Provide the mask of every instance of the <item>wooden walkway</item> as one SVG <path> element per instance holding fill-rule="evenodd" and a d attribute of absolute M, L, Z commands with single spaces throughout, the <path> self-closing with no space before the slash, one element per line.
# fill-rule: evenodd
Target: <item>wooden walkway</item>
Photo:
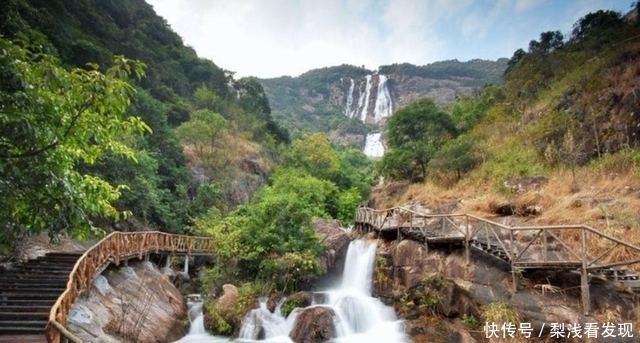
<path fill-rule="evenodd" d="M 68 342 L 81 343 L 82 341 L 66 329 L 68 314 L 80 295 L 89 289 L 95 276 L 99 275 L 110 264 L 119 264 L 133 258 L 146 259 L 151 254 L 196 255 L 206 255 L 211 253 L 215 244 L 213 238 L 176 235 L 153 231 L 127 233 L 123 232 L 114 232 L 103 239 L 80 256 L 75 263 L 69 275 L 66 287 L 49 312 L 48 322 L 44 330 L 44 336 L 9 336 L 0 337 L 0 342 L 32 342 L 43 341 L 46 335 L 46 342 L 53 343 Z"/>
<path fill-rule="evenodd" d="M 381 237 L 389 239 L 410 239 L 423 243 L 426 248 L 445 245 L 463 247 L 468 265 L 470 249 L 477 249 L 509 263 L 511 267 L 514 291 L 518 291 L 518 273 L 527 269 L 532 270 L 578 270 L 581 275 L 581 287 L 583 311 L 587 316 L 590 312 L 589 278 L 597 275 L 613 281 L 617 281 L 634 290 L 640 290 L 640 276 L 624 267 L 640 262 L 640 248 L 585 225 L 533 226 L 506 226 L 496 222 L 468 214 L 426 214 L 399 207 L 382 210 L 361 207 L 356 210 L 354 230 L 361 232 L 374 232 Z"/>

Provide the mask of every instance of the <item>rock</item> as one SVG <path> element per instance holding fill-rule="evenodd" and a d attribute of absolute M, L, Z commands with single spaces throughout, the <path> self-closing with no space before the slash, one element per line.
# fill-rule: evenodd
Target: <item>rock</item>
<path fill-rule="evenodd" d="M 548 182 L 547 178 L 543 176 L 532 176 L 534 177 L 529 177 L 513 178 L 505 181 L 504 183 L 505 187 L 510 188 L 511 192 L 521 194 L 533 189 L 539 189 Z"/>
<path fill-rule="evenodd" d="M 84 342 L 120 342 L 126 340 L 130 340 L 142 343 L 174 341 L 182 337 L 184 333 L 182 326 L 182 321 L 187 318 L 187 306 L 182 296 L 176 287 L 156 268 L 150 269 L 142 263 L 130 263 L 128 267 L 124 267 L 119 270 L 107 270 L 100 276 L 96 277 L 89 291 L 77 300 L 70 312 L 67 328 Z"/>
<path fill-rule="evenodd" d="M 382 290 L 377 288 L 376 292 L 390 298 L 394 306 L 399 310 L 403 298 L 404 304 L 420 305 L 420 295 L 433 288 L 424 282 L 427 273 L 434 274 L 447 280 L 447 284 L 437 292 L 438 301 L 437 312 L 443 315 L 453 317 L 461 317 L 466 314 L 479 318 L 482 306 L 497 302 L 507 302 L 514 307 L 523 321 L 532 323 L 534 330 L 548 328 L 549 323 L 575 323 L 581 320 L 580 275 L 569 273 L 529 272 L 526 276 L 526 280 L 520 280 L 518 290 L 515 294 L 511 285 L 511 276 L 509 265 L 500 260 L 480 251 L 470 250 L 470 266 L 465 265 L 464 249 L 452 250 L 433 249 L 428 252 L 417 242 L 405 241 L 382 242 L 378 244 L 377 258 L 385 260 L 384 276 L 388 279 Z M 591 281 L 590 288 L 593 313 L 612 311 L 618 314 L 622 321 L 631 321 L 635 316 L 633 312 L 637 302 L 632 295 L 617 291 L 612 283 Z M 401 319 L 422 318 L 426 311 L 409 307 L 406 311 L 398 311 L 398 315 Z M 557 287 L 562 291 L 544 293 L 535 285 L 550 284 Z M 535 245 L 528 248 L 534 259 L 542 253 L 540 247 Z M 553 253 L 558 246 L 549 245 L 549 253 Z"/>
<path fill-rule="evenodd" d="M 330 284 L 339 279 L 344 268 L 344 263 L 349 244 L 351 240 L 348 233 L 344 230 L 336 220 L 314 219 L 312 224 L 316 233 L 319 237 L 321 242 L 326 246 L 326 252 L 320 258 L 320 263 L 324 270 L 326 270 L 326 274 L 319 279 L 315 284 L 317 285 Z"/>
<path fill-rule="evenodd" d="M 293 294 L 286 299 L 281 306 L 282 316 L 287 317 L 292 310 L 296 308 L 303 308 L 311 305 L 313 298 L 313 293 L 304 291 L 302 291 Z"/>
<path fill-rule="evenodd" d="M 226 308 L 230 308 L 234 307 L 237 302 L 238 298 L 238 292 L 237 288 L 233 285 L 229 284 L 222 285 L 223 293 L 216 301 L 216 306 Z"/>
<path fill-rule="evenodd" d="M 290 334 L 290 338 L 296 343 L 318 343 L 328 341 L 336 337 L 336 331 L 334 323 L 335 312 L 331 309 L 326 307 L 314 307 L 305 309 L 299 312 L 294 323 L 293 328 Z"/>

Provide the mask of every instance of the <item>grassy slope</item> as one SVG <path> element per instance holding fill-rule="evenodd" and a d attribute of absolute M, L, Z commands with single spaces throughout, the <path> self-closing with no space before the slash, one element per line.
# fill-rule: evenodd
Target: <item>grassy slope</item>
<path fill-rule="evenodd" d="M 432 207 L 456 203 L 454 212 L 473 214 L 516 225 L 585 224 L 640 247 L 640 151 L 634 129 L 628 128 L 637 125 L 634 118 L 638 106 L 637 95 L 640 90 L 637 82 L 640 72 L 640 42 L 635 32 L 630 32 L 631 39 L 625 39 L 624 44 L 615 44 L 593 54 L 576 57 L 567 53 L 562 60 L 566 65 L 550 84 L 539 91 L 535 100 L 530 102 L 520 111 L 500 103 L 490 109 L 485 120 L 470 133 L 483 139 L 478 150 L 484 162 L 457 182 L 439 178 L 416 184 L 389 182 L 375 189 L 372 198 L 378 209 L 410 203 L 420 203 Z M 578 122 L 575 137 L 561 136 L 562 142 L 555 148 L 573 151 L 573 156 L 581 157 L 580 163 L 569 163 L 550 158 L 539 137 L 562 123 L 573 119 L 564 114 L 573 113 L 600 113 L 596 116 L 586 117 L 594 120 L 592 133 L 590 121 Z M 511 192 L 503 183 L 510 178 L 543 175 L 549 180 L 542 187 L 519 194 Z M 539 216 L 499 218 L 495 210 L 506 202 L 524 206 L 539 205 L 543 210 Z M 607 259 L 612 262 L 628 259 L 632 252 L 617 248 Z M 606 250 L 603 241 L 594 240 L 589 243 L 598 253 Z M 579 252 L 577 237 L 566 237 Z M 568 109 L 558 110 L 560 104 L 569 98 Z M 590 148 L 597 144 L 601 147 L 595 152 Z M 628 102 L 629 97 L 637 100 Z"/>

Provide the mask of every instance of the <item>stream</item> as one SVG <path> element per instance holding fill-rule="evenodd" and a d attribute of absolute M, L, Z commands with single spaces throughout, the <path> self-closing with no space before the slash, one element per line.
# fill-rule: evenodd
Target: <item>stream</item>
<path fill-rule="evenodd" d="M 371 296 L 373 283 L 372 277 L 376 253 L 376 243 L 364 240 L 356 240 L 351 242 L 348 250 L 341 282 L 334 287 L 326 291 L 316 292 L 316 298 L 320 301 L 310 306 L 322 306 L 330 308 L 335 312 L 334 323 L 338 337 L 329 342 L 336 343 L 363 343 L 374 342 L 397 343 L 406 343 L 410 342 L 407 336 L 402 331 L 402 321 L 398 320 L 392 308 L 385 305 L 377 299 Z M 216 337 L 207 334 L 204 329 L 201 303 L 190 304 L 190 317 L 192 321 L 190 332 L 183 338 L 175 343 L 266 342 L 277 343 L 292 343 L 289 334 L 293 328 L 296 316 L 302 309 L 295 309 L 286 319 L 280 314 L 279 306 L 272 314 L 266 307 L 266 299 L 260 299 L 260 307 L 251 311 L 244 319 L 239 338 L 235 340 L 223 337 Z M 258 331 L 259 325 L 263 328 L 265 340 L 256 340 L 254 336 Z"/>

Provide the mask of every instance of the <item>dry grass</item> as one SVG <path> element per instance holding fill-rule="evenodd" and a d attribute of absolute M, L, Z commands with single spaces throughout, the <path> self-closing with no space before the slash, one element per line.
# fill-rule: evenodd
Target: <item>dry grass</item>
<path fill-rule="evenodd" d="M 512 194 L 475 180 L 481 180 L 473 175 L 448 188 L 430 181 L 414 185 L 388 183 L 382 188 L 374 192 L 374 196 L 385 201 L 376 202 L 378 208 L 397 206 L 409 203 L 419 203 L 428 208 L 432 208 L 459 200 L 459 204 L 454 212 L 472 214 L 490 219 L 496 217 L 496 209 L 502 205 L 510 203 L 520 207 L 539 205 L 543 212 L 537 216 L 521 217 L 513 218 L 514 225 L 588 225 L 603 233 L 640 247 L 640 175 L 635 168 L 623 168 L 615 162 L 596 168 L 579 168 L 575 170 L 575 184 L 573 173 L 568 170 L 558 170 L 548 175 L 548 182 L 540 188 L 520 194 Z M 605 252 L 616 244 L 612 241 L 599 237 L 595 234 L 588 234 L 588 252 L 593 257 Z M 640 253 L 619 245 L 600 262 L 615 262 L 640 258 Z M 564 230 L 555 233 L 576 252 L 580 251 L 580 230 Z M 640 270 L 640 266 L 636 265 L 635 270 Z M 391 196 L 388 190 L 394 190 Z"/>

